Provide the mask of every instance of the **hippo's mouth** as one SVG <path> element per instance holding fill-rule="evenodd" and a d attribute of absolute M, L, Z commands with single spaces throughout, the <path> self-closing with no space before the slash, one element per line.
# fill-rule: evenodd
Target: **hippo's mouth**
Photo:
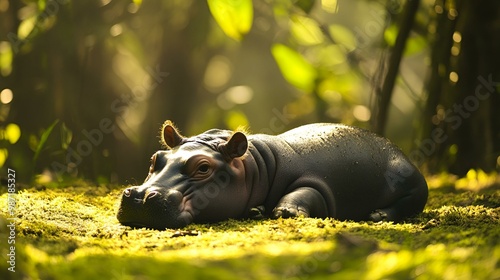
<path fill-rule="evenodd" d="M 122 222 L 121 220 L 121 224 L 134 228 L 147 228 L 148 226 L 144 224 L 135 222 L 130 222 L 124 221 Z"/>
<path fill-rule="evenodd" d="M 170 191 L 164 194 L 160 189 L 150 188 L 141 191 L 138 187 L 132 187 L 124 190 L 122 194 L 120 206 L 117 214 L 117 218 L 121 224 L 128 226 L 139 228 L 152 228 L 156 229 L 177 228 L 181 228 L 193 222 L 194 216 L 187 206 L 186 199 L 179 191 Z"/>

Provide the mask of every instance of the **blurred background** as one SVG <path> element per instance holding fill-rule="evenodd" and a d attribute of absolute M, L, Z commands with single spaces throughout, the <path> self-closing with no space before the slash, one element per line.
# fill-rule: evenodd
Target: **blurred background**
<path fill-rule="evenodd" d="M 193 135 L 214 127 L 232 129 L 245 125 L 253 133 L 277 134 L 300 125 L 313 122 L 339 122 L 369 129 L 387 137 L 399 145 L 419 168 L 429 174 L 444 172 L 463 175 L 472 170 L 495 172 L 500 171 L 500 116 L 495 108 L 500 108 L 500 1 L 430 0 L 413 1 L 393 0 L 241 0 L 237 1 L 217 0 L 200 1 L 188 0 L 99 0 L 85 1 L 63 0 L 0 0 L 0 175 L 5 178 L 8 168 L 16 169 L 18 181 L 41 184 L 58 184 L 83 179 L 102 183 L 139 183 L 146 177 L 150 155 L 159 148 L 159 129 L 166 119 L 172 120 L 185 135 Z"/>

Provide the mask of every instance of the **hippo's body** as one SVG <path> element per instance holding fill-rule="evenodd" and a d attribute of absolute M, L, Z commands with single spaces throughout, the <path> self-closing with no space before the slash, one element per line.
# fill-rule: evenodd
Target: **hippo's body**
<path fill-rule="evenodd" d="M 153 157 L 149 175 L 142 186 L 128 188 L 124 191 L 118 216 L 119 221 L 125 225 L 142 226 L 161 229 L 182 227 L 192 222 L 210 222 L 233 218 L 241 218 L 257 216 L 290 217 L 301 215 L 308 217 L 331 217 L 341 220 L 399 221 L 422 212 L 427 200 L 427 185 L 423 176 L 400 150 L 386 139 L 363 129 L 337 124 L 315 124 L 305 125 L 276 136 L 260 134 L 248 135 L 238 132 L 214 129 L 190 138 L 182 137 L 168 120 L 163 127 L 162 141 L 170 149 L 157 152 Z"/>

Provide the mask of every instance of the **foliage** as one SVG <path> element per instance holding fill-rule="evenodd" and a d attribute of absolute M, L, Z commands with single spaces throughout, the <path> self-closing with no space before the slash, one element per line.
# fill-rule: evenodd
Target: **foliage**
<path fill-rule="evenodd" d="M 315 81 L 317 76 L 316 71 L 301 55 L 292 49 L 284 45 L 280 44 L 275 44 L 271 50 L 273 55 L 277 62 L 280 69 L 283 74 L 285 79 L 290 83 L 298 88 L 311 92 L 314 88 Z"/>
<path fill-rule="evenodd" d="M 356 279 L 405 279 L 417 277 L 423 279 L 493 279 L 499 277 L 500 248 L 498 242 L 500 235 L 500 189 L 497 174 L 487 175 L 486 180 L 472 188 L 455 187 L 458 179 L 444 175 L 430 178 L 430 199 L 423 214 L 402 224 L 340 221 L 329 219 L 302 218 L 254 221 L 245 220 L 241 221 L 234 220 L 213 224 L 193 224 L 181 230 L 164 230 L 135 229 L 119 225 L 115 217 L 121 187 L 95 186 L 84 183 L 62 188 L 28 188 L 17 193 L 16 215 L 19 219 L 16 225 L 16 274 L 7 271 L 7 261 L 0 264 L 2 279 L 8 279 L 14 275 L 18 278 L 65 279 L 69 276 L 73 279 L 123 279 L 143 277 L 157 278 L 166 277 L 189 279 L 207 278 L 216 279 L 268 279 L 295 278 L 322 279 L 329 277 Z M 3 225 L 9 216 L 6 212 L 7 193 L 0 196 Z M 2 225 L 0 237 L 6 241 L 7 227 Z M 6 256 L 6 243 L 2 241 L 2 259 Z M 473 181 L 472 177 L 459 179 Z M 487 178 L 497 178 L 493 182 Z"/>
<path fill-rule="evenodd" d="M 4 141 L 5 145 L 11 145 L 15 144 L 19 140 L 21 132 L 19 126 L 13 123 L 12 123 L 5 125 L 5 128 L 0 128 L 0 139 Z M 5 162 L 8 156 L 8 149 L 0 149 L 0 166 L 2 166 Z"/>
<path fill-rule="evenodd" d="M 45 130 L 44 131 L 40 138 L 40 140 L 35 151 L 34 158 L 33 156 L 33 161 L 36 162 L 40 154 L 40 153 L 44 147 L 50 134 L 51 134 L 54 128 L 57 124 L 59 121 L 60 120 L 56 120 Z"/>
<path fill-rule="evenodd" d="M 498 102 L 497 67 L 500 62 L 492 59 L 499 43 L 494 15 L 500 6 L 493 0 L 483 3 L 454 0 L 444 1 L 409 1 L 262 0 L 154 1 L 58 1 L 41 0 L 37 1 L 16 1 L 0 7 L 0 168 L 15 168 L 21 175 L 20 180 L 40 182 L 67 182 L 81 178 L 102 182 L 122 182 L 142 179 L 147 168 L 147 159 L 159 146 L 156 136 L 160 124 L 170 118 L 187 134 L 195 134 L 214 127 L 234 129 L 241 125 L 248 125 L 251 131 L 277 134 L 301 124 L 316 122 L 339 122 L 375 129 L 387 121 L 387 129 L 381 132 L 399 145 L 405 152 L 424 151 L 426 155 L 417 164 L 433 174 L 449 168 L 462 175 L 472 168 L 481 168 L 489 172 L 499 168 L 499 124 L 492 109 Z M 488 80 L 489 102 L 480 102 L 480 109 L 452 114 L 457 105 L 471 109 L 470 96 L 481 81 L 478 77 Z M 436 128 L 446 131 L 447 141 L 434 143 L 432 149 L 424 149 Z M 484 20 L 474 20 L 482 9 L 489 11 Z M 376 106 L 384 95 L 386 107 Z M 404 12 L 411 2 L 414 14 Z M 470 61 L 477 61 L 477 67 L 472 67 Z"/>
<path fill-rule="evenodd" d="M 500 9 L 500 1 L 486 1 L 481 3 L 455 0 L 456 1 L 436 1 L 435 5 L 429 8 L 428 18 L 419 17 L 420 24 L 428 24 L 427 40 L 430 46 L 428 78 L 425 84 L 427 95 L 423 117 L 427 121 L 420 132 L 424 137 L 430 137 L 434 131 L 443 130 L 448 137 L 447 141 L 436 143 L 427 165 L 430 172 L 448 171 L 463 175 L 471 169 L 479 168 L 489 171 L 500 166 L 498 133 L 500 126 L 497 116 L 493 113 L 499 105 L 500 88 L 498 82 L 500 78 L 499 64 L 500 60 L 496 55 L 500 42 L 500 34 L 497 27 L 490 29 L 492 22 L 497 22 Z"/>
<path fill-rule="evenodd" d="M 246 35 L 252 26 L 253 14 L 252 0 L 239 0 L 235 1 L 225 0 L 208 0 L 208 5 L 213 16 L 226 35 L 238 41 L 242 39 L 244 35 Z"/>
<path fill-rule="evenodd" d="M 359 80 L 347 62 L 347 55 L 356 48 L 355 34 L 346 25 L 315 18 L 325 8 L 331 16 L 336 12 L 334 3 L 313 1 L 278 1 L 271 3 L 257 0 L 225 1 L 160 1 L 156 4 L 140 1 L 103 1 L 99 2 L 45 1 L 15 2 L 0 12 L 7 23 L 0 31 L 0 66 L 2 77 L 2 96 L 13 95 L 12 101 L 2 101 L 0 113 L 1 129 L 13 124 L 21 130 L 17 143 L 1 142 L 1 169 L 12 167 L 22 174 L 19 180 L 40 182 L 73 180 L 80 177 L 107 182 L 111 181 L 140 180 L 147 167 L 147 158 L 158 146 L 155 138 L 159 125 L 166 119 L 173 119 L 187 134 L 198 133 L 214 126 L 232 128 L 248 124 L 253 131 L 268 131 L 277 112 L 291 112 L 278 119 L 285 125 L 269 132 L 279 133 L 299 123 L 318 121 L 366 122 L 366 117 L 360 121 L 352 113 L 352 107 L 362 102 Z M 113 130 L 98 137 L 101 121 L 111 120 Z M 246 99 L 235 89 L 247 88 Z M 35 118 L 24 112 L 39 112 Z M 132 162 L 144 163 L 135 165 L 125 164 Z M 33 82 L 25 83 L 27 76 Z M 298 88 L 289 87 L 287 81 Z"/>

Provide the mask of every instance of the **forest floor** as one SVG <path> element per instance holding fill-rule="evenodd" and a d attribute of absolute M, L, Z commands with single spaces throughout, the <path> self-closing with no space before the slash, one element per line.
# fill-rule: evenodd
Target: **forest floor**
<path fill-rule="evenodd" d="M 339 221 L 331 219 L 302 218 L 252 221 L 248 220 L 234 220 L 213 224 L 193 224 L 181 230 L 163 230 L 135 229 L 120 225 L 115 218 L 119 197 L 124 186 L 96 186 L 80 183 L 62 187 L 27 187 L 10 196 L 10 201 L 16 203 L 9 213 L 9 195 L 3 188 L 0 198 L 0 279 L 7 279 L 266 279 L 481 279 L 500 279 L 500 180 L 498 175 L 472 171 L 465 178 L 459 179 L 447 175 L 428 177 L 430 191 L 428 203 L 422 214 L 401 224 Z M 18 218 L 12 226 L 11 214 Z M 9 263 L 13 256 L 15 252 L 15 263 Z"/>

